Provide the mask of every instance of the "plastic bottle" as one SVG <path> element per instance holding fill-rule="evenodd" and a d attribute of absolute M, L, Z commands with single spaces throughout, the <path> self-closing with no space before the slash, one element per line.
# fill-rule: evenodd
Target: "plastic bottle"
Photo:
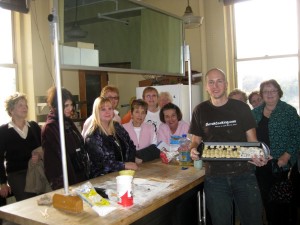
<path fill-rule="evenodd" d="M 188 139 L 186 134 L 183 134 L 179 141 L 179 146 L 178 150 L 179 154 L 179 164 L 183 166 L 186 166 L 193 165 L 192 160 L 190 156 L 190 147 L 191 141 Z"/>

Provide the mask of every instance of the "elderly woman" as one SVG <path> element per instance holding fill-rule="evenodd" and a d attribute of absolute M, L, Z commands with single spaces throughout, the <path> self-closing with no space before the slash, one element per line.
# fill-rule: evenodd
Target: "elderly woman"
<path fill-rule="evenodd" d="M 85 143 L 86 148 L 90 156 L 91 162 L 91 170 L 90 177 L 92 178 L 112 172 L 128 169 L 137 170 L 137 165 L 135 159 L 136 149 L 126 130 L 117 122 L 113 120 L 114 115 L 113 106 L 109 98 L 98 97 L 94 102 L 93 109 L 92 122 L 88 128 Z"/>
<path fill-rule="evenodd" d="M 297 152 L 300 148 L 300 119 L 295 108 L 285 102 L 280 100 L 283 95 L 283 91 L 277 81 L 272 79 L 261 83 L 260 88 L 260 93 L 263 99 L 264 103 L 252 110 L 254 116 L 257 123 L 257 136 L 258 140 L 266 143 L 270 147 L 273 158 L 266 167 L 257 168 L 257 177 L 266 211 L 268 221 L 272 224 L 286 224 L 289 219 L 289 214 L 287 211 L 288 207 L 284 204 L 274 204 L 269 200 L 270 191 L 275 182 L 275 180 L 270 169 L 272 164 L 276 163 L 278 167 L 282 168 L 284 171 L 288 171 L 296 162 Z"/>
<path fill-rule="evenodd" d="M 183 134 L 187 134 L 189 129 L 189 124 L 186 122 L 182 120 L 182 113 L 178 106 L 172 103 L 167 103 L 160 111 L 160 119 L 162 123 L 159 127 L 157 136 L 158 142 L 162 141 L 168 144 L 170 144 L 170 139 L 172 135 L 178 136 L 182 136 Z"/>
<path fill-rule="evenodd" d="M 11 119 L 9 123 L 5 124 L 0 127 L 0 178 L 1 186 L 0 193 L 1 197 L 7 197 L 12 191 L 17 201 L 20 201 L 34 196 L 36 194 L 24 192 L 26 181 L 26 177 L 28 166 L 28 162 L 31 158 L 35 163 L 39 160 L 37 155 L 32 155 L 32 151 L 41 145 L 41 130 L 37 123 L 33 121 L 28 122 L 26 119 L 28 112 L 27 100 L 24 94 L 20 93 L 16 93 L 13 95 L 9 96 L 5 103 L 6 110 Z"/>
<path fill-rule="evenodd" d="M 168 92 L 160 92 L 158 100 L 158 104 L 161 109 L 164 105 L 165 105 L 169 103 L 172 103 L 173 99 L 170 93 Z"/>
<path fill-rule="evenodd" d="M 88 156 L 83 147 L 84 143 L 83 139 L 80 133 L 71 118 L 72 118 L 74 111 L 74 105 L 73 96 L 70 91 L 64 88 L 61 89 L 62 95 L 63 118 L 59 118 L 58 113 L 58 104 L 56 87 L 53 87 L 48 90 L 47 102 L 50 108 L 50 111 L 47 117 L 46 123 L 42 130 L 42 146 L 44 150 L 44 164 L 46 176 L 53 190 L 61 188 L 64 186 L 63 179 L 62 161 L 61 154 L 61 143 L 59 127 L 59 119 L 64 119 L 65 146 L 69 185 L 72 185 L 87 180 L 88 176 Z"/>

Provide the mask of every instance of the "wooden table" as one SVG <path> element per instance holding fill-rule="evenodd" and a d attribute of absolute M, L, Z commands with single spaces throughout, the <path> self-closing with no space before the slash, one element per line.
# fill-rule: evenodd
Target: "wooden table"
<path fill-rule="evenodd" d="M 68 224 L 100 224 L 111 225 L 130 224 L 136 221 L 154 211 L 178 197 L 182 195 L 203 182 L 204 178 L 204 169 L 198 170 L 192 167 L 188 167 L 188 169 L 184 170 L 178 165 L 168 165 L 164 164 L 159 160 L 142 164 L 136 172 L 135 177 L 140 178 L 158 181 L 172 180 L 172 183 L 164 193 L 163 196 L 158 196 L 148 202 L 141 205 L 135 204 L 134 206 L 127 208 L 122 208 L 115 210 L 104 217 L 99 216 L 86 204 L 84 204 L 84 212 L 77 214 L 67 213 L 56 209 L 51 206 L 37 206 L 37 200 L 40 196 L 11 204 L 0 208 L 0 218 L 20 224 L 26 224 L 30 225 L 41 224 L 53 224 L 57 225 Z M 114 180 L 118 173 L 111 173 L 106 175 L 90 180 L 92 184 L 98 184 L 110 180 Z M 51 197 L 55 193 L 63 193 L 63 189 L 48 193 Z M 47 208 L 48 217 L 44 217 L 41 212 L 44 212 Z"/>

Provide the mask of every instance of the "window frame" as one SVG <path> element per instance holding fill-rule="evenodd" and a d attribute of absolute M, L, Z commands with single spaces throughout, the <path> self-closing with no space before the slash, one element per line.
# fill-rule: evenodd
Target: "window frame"
<path fill-rule="evenodd" d="M 0 69 L 13 69 L 13 79 L 15 79 L 14 90 L 10 90 L 13 92 L 17 91 L 19 87 L 18 76 L 18 66 L 16 62 L 16 41 L 14 17 L 14 13 L 12 11 L 5 9 L 0 8 L 2 9 L 0 10 L 5 10 L 10 11 L 11 30 L 12 46 L 12 63 L 0 63 Z M 3 102 L 2 101 L 1 114 L 4 113 L 3 117 L 1 117 L 1 125 L 2 123 L 6 123 L 8 122 L 10 118 L 5 110 L 5 108 Z M 10 94 L 13 94 L 11 93 L 2 93 L 2 95 L 7 95 L 7 96 L 3 96 L 2 100 L 3 100 Z M 6 75 L 8 76 L 10 76 L 6 74 L 0 74 L 1 77 L 2 75 L 2 80 Z"/>
<path fill-rule="evenodd" d="M 232 31 L 231 35 L 231 39 L 229 38 L 227 39 L 232 41 L 233 54 L 233 61 L 234 79 L 234 83 L 235 87 L 238 87 L 238 75 L 237 66 L 238 62 L 246 62 L 258 60 L 265 60 L 283 58 L 297 57 L 298 59 L 298 97 L 298 102 L 299 108 L 297 109 L 299 114 L 300 108 L 300 54 L 299 50 L 300 46 L 300 26 L 299 28 L 300 22 L 300 4 L 298 0 L 296 0 L 297 9 L 297 13 L 298 35 L 298 53 L 294 54 L 273 55 L 269 56 L 269 55 L 258 57 L 241 58 L 237 59 L 237 54 L 236 33 L 236 29 L 234 8 L 234 4 L 227 6 L 224 7 L 228 9 L 226 10 L 225 11 L 228 16 L 227 18 L 230 18 L 230 22 Z"/>

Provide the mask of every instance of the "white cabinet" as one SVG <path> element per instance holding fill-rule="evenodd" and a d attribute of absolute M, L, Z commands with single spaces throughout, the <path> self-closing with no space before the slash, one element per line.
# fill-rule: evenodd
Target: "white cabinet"
<path fill-rule="evenodd" d="M 187 122 L 190 122 L 189 114 L 189 86 L 187 85 L 180 84 L 176 84 L 174 85 L 170 85 L 152 86 L 157 89 L 159 93 L 162 92 L 169 92 L 173 98 L 173 103 L 177 105 L 181 110 L 183 115 L 183 120 Z M 192 85 L 192 110 L 193 110 L 195 106 L 199 104 L 202 100 L 202 91 L 200 87 L 200 84 L 194 84 L 196 85 Z M 142 97 L 143 90 L 147 87 L 137 87 L 136 90 L 136 95 L 137 99 Z"/>

